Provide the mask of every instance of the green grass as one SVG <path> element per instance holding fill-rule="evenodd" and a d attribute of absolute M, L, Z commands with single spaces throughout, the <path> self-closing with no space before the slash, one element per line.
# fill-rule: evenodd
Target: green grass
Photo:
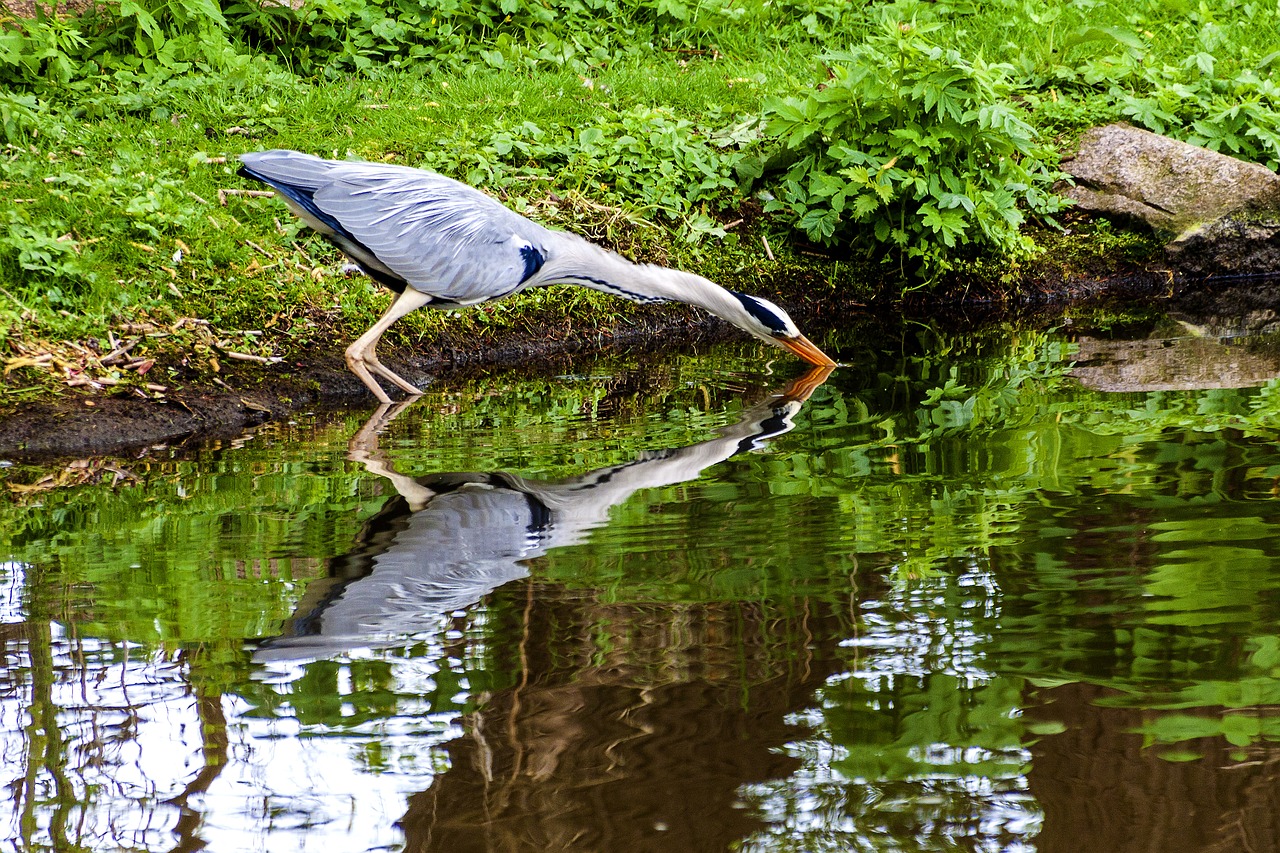
<path fill-rule="evenodd" d="M 760 119 L 766 99 L 809 95 L 827 84 L 828 53 L 862 44 L 887 16 L 905 27 L 930 27 L 931 42 L 1003 69 L 1012 105 L 1042 139 L 1064 145 L 1089 125 L 1119 117 L 1274 166 L 1280 155 L 1280 95 L 1273 80 L 1280 26 L 1275 4 L 1170 0 L 947 0 L 858 6 L 807 2 L 680 3 L 548 0 L 561 18 L 503 18 L 499 6 L 462 2 L 445 22 L 417 18 L 406 0 L 374 6 L 348 0 L 346 35 L 272 28 L 262 20 L 231 17 L 226 30 L 191 11 L 179 21 L 168 7 L 145 3 L 169 37 L 162 51 L 133 18 L 106 25 L 58 24 L 65 66 L 0 42 L 0 135 L 7 139 L 0 163 L 0 358 L 69 341 L 105 340 L 129 322 L 171 326 L 182 316 L 204 317 L 223 330 L 264 330 L 254 351 L 276 353 L 348 339 L 371 323 L 388 299 L 365 281 L 335 278 L 339 255 L 296 224 L 277 200 L 231 195 L 220 205 L 218 190 L 252 188 L 233 174 L 235 154 L 276 146 L 427 166 L 485 188 L 534 218 L 610 243 L 637 257 L 694 269 L 731 284 L 768 293 L 802 267 L 829 276 L 848 299 L 879 291 L 893 268 L 878 269 L 873 227 L 854 228 L 837 247 L 838 266 L 811 259 L 787 211 L 726 231 L 723 227 L 757 190 L 773 191 L 788 165 Z M 412 315 L 389 339 L 410 342 L 451 330 L 485 337 L 545 320 L 588 323 L 624 316 L 630 306 L 593 293 L 558 288 L 480 311 Z M 952 258 L 963 276 L 1009 269 L 980 246 Z M 140 344 L 163 356 L 190 344 L 182 334 Z M 23 367 L 6 377 L 11 388 L 32 386 L 40 371 Z M 758 237 L 766 233 L 781 261 L 765 261 Z M 87 46 L 78 54 L 68 34 L 78 26 Z M 261 9 L 278 24 L 285 11 Z"/>
<path fill-rule="evenodd" d="M 512 155 L 505 162 L 494 149 L 491 138 L 532 123 L 570 149 L 580 128 L 596 124 L 608 127 L 635 108 L 659 102 L 671 121 L 712 108 L 727 120 L 758 102 L 758 80 L 768 76 L 763 62 L 694 62 L 682 67 L 672 58 L 660 67 L 630 63 L 602 72 L 588 89 L 579 75 L 566 71 L 534 76 L 492 69 L 428 80 L 403 72 L 374 80 L 306 86 L 284 75 L 259 72 L 235 85 L 216 80 L 196 90 L 157 91 L 131 109 L 76 117 L 72 108 L 44 113 L 41 132 L 4 154 L 0 175 L 15 200 L 10 217 L 23 224 L 25 242 L 45 247 L 19 268 L 12 253 L 0 263 L 0 337 L 40 348 L 61 339 L 106 341 L 111 330 L 146 317 L 164 327 L 185 316 L 204 318 L 223 330 L 271 328 L 259 342 L 266 355 L 355 336 L 379 314 L 390 298 L 363 278 L 341 279 L 332 274 L 343 260 L 329 245 L 298 224 L 275 199 L 229 195 L 219 204 L 221 189 L 262 189 L 235 176 L 234 154 L 262 147 L 296 148 L 336 157 L 356 156 L 430 166 L 503 194 L 510 205 L 527 209 L 553 192 L 567 201 L 528 211 L 541 220 L 589 234 L 644 258 L 754 277 L 756 267 L 769 268 L 757 246 L 748 256 L 721 242 L 696 245 L 672 236 L 675 218 L 602 187 L 586 161 L 556 172 Z M 443 330 L 489 336 L 538 321 L 607 322 L 631 310 L 626 302 L 575 289 L 554 289 L 474 311 L 417 313 L 396 327 L 391 342 L 414 341 Z M 143 342 L 141 353 L 171 349 L 178 338 Z"/>

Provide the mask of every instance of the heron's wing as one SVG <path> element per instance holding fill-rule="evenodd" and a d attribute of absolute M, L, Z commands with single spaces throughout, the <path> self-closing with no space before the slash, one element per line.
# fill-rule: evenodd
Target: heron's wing
<path fill-rule="evenodd" d="M 497 298 L 519 290 L 543 265 L 550 232 L 506 208 L 479 191 L 451 179 L 422 170 L 381 164 L 345 163 L 332 165 L 325 185 L 316 190 L 312 198 L 317 207 L 335 220 L 382 264 L 416 288 L 437 297 L 439 301 L 467 305 Z"/>

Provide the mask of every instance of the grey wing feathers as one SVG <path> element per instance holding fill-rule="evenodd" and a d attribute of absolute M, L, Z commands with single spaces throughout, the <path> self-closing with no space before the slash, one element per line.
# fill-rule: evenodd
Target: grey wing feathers
<path fill-rule="evenodd" d="M 334 180 L 313 196 L 318 207 L 336 218 L 385 265 L 419 289 L 463 305 L 504 296 L 518 289 L 524 281 L 526 266 L 520 248 L 536 243 L 541 229 L 470 187 L 443 177 L 418 170 L 353 165 L 335 169 Z"/>
<path fill-rule="evenodd" d="M 466 305 L 499 298 L 522 288 L 529 277 L 530 246 L 541 264 L 551 233 L 467 185 L 422 169 L 376 163 L 329 161 L 292 151 L 263 152 L 246 165 L 312 193 L 311 200 L 321 212 L 334 219 L 384 266 L 416 289 L 437 297 L 440 301 Z"/>
<path fill-rule="evenodd" d="M 271 180 L 300 188 L 313 193 L 329 181 L 328 176 L 331 167 L 341 164 L 291 150 L 269 150 L 269 151 L 243 153 L 239 158 L 244 165 Z"/>

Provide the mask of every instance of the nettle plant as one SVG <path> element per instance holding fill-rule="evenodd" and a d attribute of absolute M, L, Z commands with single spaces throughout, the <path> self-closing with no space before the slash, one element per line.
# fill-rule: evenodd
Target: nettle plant
<path fill-rule="evenodd" d="M 1049 166 L 1053 151 L 1036 143 L 1036 135 L 1010 98 L 1014 88 L 1007 65 L 985 63 L 931 43 L 928 36 L 938 25 L 896 20 L 886 14 L 863 43 L 847 51 L 823 55 L 830 78 L 807 95 L 765 101 L 766 135 L 775 139 L 788 166 L 765 210 L 788 212 L 812 241 L 828 245 L 861 245 L 930 280 L 951 269 L 960 253 L 982 248 L 1013 257 L 1028 256 L 1036 247 L 1020 229 L 1029 213 L 1048 217 L 1065 204 L 1049 188 L 1061 175 Z"/>

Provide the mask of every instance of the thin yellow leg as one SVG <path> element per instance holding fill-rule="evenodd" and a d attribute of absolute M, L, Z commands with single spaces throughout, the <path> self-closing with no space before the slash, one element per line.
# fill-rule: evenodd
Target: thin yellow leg
<path fill-rule="evenodd" d="M 345 360 L 350 370 L 366 385 L 379 401 L 390 404 L 391 399 L 373 377 L 375 373 L 394 384 L 409 395 L 418 396 L 423 392 L 380 363 L 376 356 L 376 347 L 382 335 L 395 321 L 430 302 L 432 297 L 407 286 L 377 322 L 346 349 Z"/>

